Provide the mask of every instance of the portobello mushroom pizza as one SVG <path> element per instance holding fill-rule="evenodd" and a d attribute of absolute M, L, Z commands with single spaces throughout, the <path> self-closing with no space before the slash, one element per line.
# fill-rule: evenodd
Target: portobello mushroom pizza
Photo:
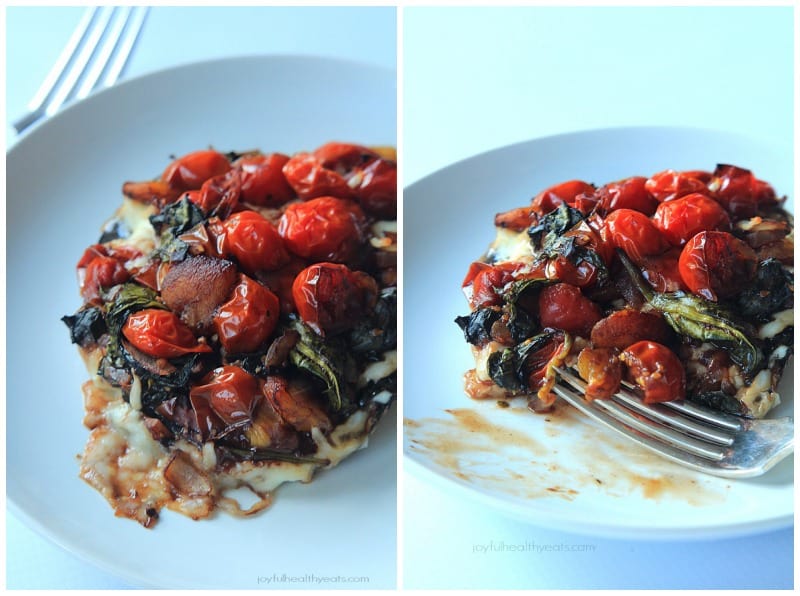
<path fill-rule="evenodd" d="M 528 205 L 495 215 L 496 237 L 483 257 L 471 265 L 463 283 L 471 314 L 456 318 L 475 357 L 476 367 L 465 375 L 465 389 L 472 398 L 504 400 L 510 396 L 525 396 L 530 409 L 541 411 L 552 407 L 556 366 L 574 367 L 587 383 L 586 400 L 611 398 L 625 379 L 637 387 L 646 403 L 687 399 L 721 411 L 758 419 L 764 416 L 781 400 L 776 388 L 793 348 L 793 220 L 772 186 L 742 167 L 719 165 L 712 171 L 662 171 L 649 177 L 637 176 L 599 186 L 575 179 L 544 189 Z"/>
<path fill-rule="evenodd" d="M 208 517 L 218 507 L 235 514 L 250 514 L 269 506 L 274 489 L 286 481 L 310 481 L 317 470 L 332 467 L 367 443 L 368 436 L 396 398 L 396 156 L 394 150 L 330 142 L 314 151 L 288 155 L 255 151 L 233 154 L 204 149 L 173 160 L 158 179 L 123 184 L 123 203 L 76 264 L 82 305 L 75 313 L 63 318 L 92 378 L 83 385 L 86 426 L 91 430 L 80 464 L 80 476 L 106 498 L 117 513 L 151 528 L 164 507 L 197 519 Z M 257 497 L 257 503 L 245 508 L 233 495 L 238 488 L 249 488 Z"/>

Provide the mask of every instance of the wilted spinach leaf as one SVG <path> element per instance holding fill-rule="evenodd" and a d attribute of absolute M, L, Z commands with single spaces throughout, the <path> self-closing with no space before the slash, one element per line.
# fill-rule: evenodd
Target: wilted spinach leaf
<path fill-rule="evenodd" d="M 745 374 L 749 375 L 755 372 L 763 359 L 761 351 L 748 337 L 743 326 L 735 321 L 732 315 L 716 304 L 699 296 L 682 292 L 664 293 L 655 292 L 636 267 L 622 250 L 618 250 L 620 259 L 634 284 L 651 307 L 659 311 L 670 326 L 678 333 L 702 341 L 707 341 L 727 351 L 734 362 L 740 366 Z"/>
<path fill-rule="evenodd" d="M 72 342 L 83 347 L 95 342 L 108 330 L 101 310 L 97 307 L 91 307 L 79 311 L 73 315 L 64 316 L 61 320 L 69 327 Z"/>

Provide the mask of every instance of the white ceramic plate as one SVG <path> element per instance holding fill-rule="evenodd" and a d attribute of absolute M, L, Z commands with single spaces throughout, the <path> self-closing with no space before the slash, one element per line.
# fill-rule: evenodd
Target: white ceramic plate
<path fill-rule="evenodd" d="M 196 64 L 160 72 L 125 83 L 78 104 L 30 132 L 7 155 L 8 290 L 7 477 L 7 494 L 14 511 L 58 544 L 135 583 L 147 586 L 201 588 L 319 587 L 324 580 L 328 587 L 393 588 L 396 584 L 396 420 L 390 412 L 372 438 L 370 446 L 308 484 L 286 486 L 279 490 L 272 508 L 253 518 L 235 519 L 221 513 L 211 520 L 195 522 L 166 510 L 155 530 L 147 531 L 134 522 L 116 517 L 102 497 L 78 478 L 78 455 L 89 433 L 82 425 L 81 385 L 87 376 L 60 317 L 79 307 L 74 267 L 84 248 L 97 239 L 102 222 L 119 206 L 123 181 L 157 176 L 172 156 L 212 145 L 224 151 L 259 148 L 289 153 L 315 147 L 332 139 L 379 145 L 396 143 L 395 72 L 361 64 L 305 57 L 253 57 Z"/>
<path fill-rule="evenodd" d="M 474 366 L 470 351 L 453 319 L 469 310 L 459 287 L 471 261 L 480 257 L 494 237 L 493 214 L 526 204 L 535 193 L 555 183 L 577 178 L 600 184 L 633 175 L 648 175 L 664 169 L 712 169 L 718 163 L 740 164 L 774 184 L 779 193 L 792 194 L 792 155 L 778 154 L 749 140 L 718 132 L 686 129 L 632 128 L 601 130 L 555 136 L 506 147 L 459 162 L 413 184 L 404 191 L 404 452 L 410 470 L 448 490 L 457 498 L 473 498 L 535 524 L 577 533 L 648 538 L 683 538 L 743 534 L 792 524 L 793 458 L 787 459 L 762 478 L 740 481 L 723 480 L 688 471 L 635 448 L 611 432 L 601 429 L 562 406 L 551 416 L 533 415 L 520 404 L 503 410 L 494 403 L 471 401 L 463 392 L 462 374 Z M 792 415 L 792 378 L 783 379 L 783 403 L 775 414 Z"/>

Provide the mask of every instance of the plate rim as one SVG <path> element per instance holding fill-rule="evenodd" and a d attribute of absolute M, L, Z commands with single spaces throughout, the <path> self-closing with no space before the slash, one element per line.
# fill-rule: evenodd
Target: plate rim
<path fill-rule="evenodd" d="M 339 69 L 352 69 L 385 82 L 393 81 L 391 88 L 387 88 L 397 98 L 397 69 L 372 62 L 310 53 L 251 53 L 184 62 L 150 71 L 124 80 L 110 87 L 97 91 L 88 97 L 64 106 L 57 114 L 37 122 L 15 138 L 14 142 L 6 147 L 6 161 L 7 183 L 14 177 L 13 161 L 32 143 L 41 142 L 40 138 L 53 126 L 67 119 L 86 118 L 83 113 L 99 102 L 114 102 L 117 95 L 124 97 L 132 87 L 151 87 L 161 79 L 182 76 L 188 71 L 211 71 L 223 69 L 231 65 L 254 63 L 269 65 L 285 65 L 309 63 L 318 67 L 323 66 Z M 10 474 L 6 476 L 5 509 L 37 535 L 66 552 L 136 587 L 148 589 L 174 589 L 174 581 L 162 573 L 140 574 L 124 565 L 119 557 L 105 557 L 84 542 L 67 533 L 50 529 L 44 520 L 17 498 L 22 496 L 15 487 L 24 492 L 24 486 Z M 395 431 L 389 439 L 394 447 L 392 462 L 397 463 L 398 435 Z M 399 406 L 395 405 L 387 412 L 396 419 L 396 427 L 400 429 Z M 397 140 L 398 122 L 396 104 L 394 104 L 393 133 Z M 375 579 L 388 584 L 397 578 L 380 576 Z M 117 520 L 111 508 L 104 513 L 113 520 Z M 181 582 L 179 589 L 199 587 Z M 395 496 L 400 485 L 395 483 Z M 335 474 L 336 470 L 323 470 Z M 7 195 L 7 202 L 13 199 Z M 390 499 L 391 504 L 397 499 Z"/>
<path fill-rule="evenodd" d="M 438 471 L 421 456 L 410 451 L 407 434 L 403 431 L 403 468 L 416 478 L 446 493 L 454 491 L 477 503 L 487 505 L 499 513 L 523 522 L 565 532 L 611 538 L 624 538 L 659 542 L 734 538 L 794 527 L 794 510 L 775 517 L 755 521 L 705 526 L 681 526 L 673 528 L 652 527 L 641 524 L 625 525 L 594 524 L 565 520 L 559 516 L 551 517 L 499 496 L 471 487 L 466 482 Z M 773 153 L 777 149 L 764 138 L 711 127 L 657 125 L 630 125 L 578 129 L 535 137 L 488 149 L 457 160 L 423 176 L 404 187 L 404 206 L 406 197 L 445 173 L 504 152 L 514 153 L 529 145 L 557 142 L 588 136 L 652 133 L 713 136 L 717 139 L 728 138 Z M 787 193 L 796 191 L 793 187 L 785 189 Z M 407 418 L 404 407 L 403 429 Z M 794 475 L 792 475 L 792 489 L 794 489 Z"/>
<path fill-rule="evenodd" d="M 106 96 L 122 92 L 129 86 L 142 84 L 144 80 L 173 76 L 176 72 L 197 68 L 219 68 L 229 63 L 252 61 L 279 62 L 306 61 L 333 64 L 366 70 L 369 69 L 384 75 L 395 73 L 395 91 L 397 87 L 397 68 L 392 68 L 373 62 L 308 53 L 287 52 L 261 53 L 253 52 L 195 61 L 189 60 L 143 73 L 120 81 L 113 85 L 94 92 L 86 98 L 66 104 L 54 115 L 37 121 L 18 135 L 14 142 L 6 148 L 7 157 L 17 148 L 54 120 L 60 120 L 77 109 L 83 109 L 97 101 L 105 101 Z"/>

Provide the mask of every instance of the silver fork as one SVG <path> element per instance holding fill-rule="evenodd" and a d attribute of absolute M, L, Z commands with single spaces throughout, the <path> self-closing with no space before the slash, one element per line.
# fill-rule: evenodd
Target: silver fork
<path fill-rule="evenodd" d="M 14 122 L 14 127 L 19 134 L 39 120 L 54 115 L 66 102 L 86 98 L 93 90 L 113 85 L 122 73 L 139 36 L 148 11 L 147 7 L 104 7 L 93 7 L 86 11 L 62 52 L 40 87 L 27 106 L 28 112 Z"/>
<path fill-rule="evenodd" d="M 557 368 L 562 381 L 554 386 L 553 390 L 557 395 L 588 416 L 646 448 L 668 459 L 690 468 L 712 475 L 730 478 L 744 478 L 762 475 L 783 459 L 793 453 L 793 417 L 760 420 L 748 419 L 715 411 L 684 401 L 659 404 L 646 404 L 630 389 L 622 389 L 610 399 L 598 399 L 588 402 L 583 397 L 587 383 L 567 369 Z"/>

